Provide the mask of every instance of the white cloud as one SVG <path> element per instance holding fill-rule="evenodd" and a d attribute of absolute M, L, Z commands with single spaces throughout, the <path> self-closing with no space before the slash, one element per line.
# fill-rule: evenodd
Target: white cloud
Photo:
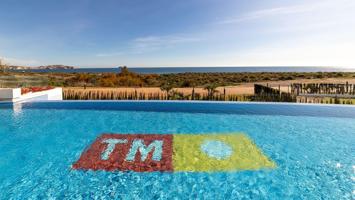
<path fill-rule="evenodd" d="M 152 36 L 140 37 L 132 40 L 126 49 L 120 50 L 122 51 L 113 52 L 99 53 L 95 55 L 98 57 L 113 57 L 122 55 L 133 54 L 140 54 L 147 53 L 160 50 L 174 47 L 181 44 L 185 44 L 199 41 L 202 39 L 197 38 L 182 36 L 173 35 L 169 35 L 167 36 Z"/>
<path fill-rule="evenodd" d="M 109 53 L 99 53 L 95 55 L 98 57 L 111 57 L 115 56 L 124 55 L 124 52 L 113 52 Z"/>
<path fill-rule="evenodd" d="M 347 7 L 355 5 L 355 1 L 353 0 L 325 0 L 323 1 L 319 1 L 316 3 L 308 3 L 297 5 L 280 7 L 276 7 L 267 9 L 252 11 L 241 16 L 224 20 L 219 22 L 219 24 L 230 24 L 242 22 L 252 20 L 260 19 L 277 16 L 284 15 L 298 14 L 305 13 L 310 13 L 316 11 L 328 9 L 335 9 L 341 7 L 347 8 Z"/>
<path fill-rule="evenodd" d="M 145 37 L 137 38 L 133 41 L 132 48 L 135 53 L 142 53 L 154 51 L 167 48 L 177 46 L 175 45 L 183 44 L 200 41 L 202 39 L 188 37 L 180 36 L 149 36 Z"/>

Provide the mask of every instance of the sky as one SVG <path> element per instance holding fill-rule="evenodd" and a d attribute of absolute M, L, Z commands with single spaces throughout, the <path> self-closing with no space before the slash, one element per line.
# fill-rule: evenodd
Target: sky
<path fill-rule="evenodd" d="M 55 64 L 61 64 L 82 67 L 114 67 L 124 65 L 131 67 L 207 66 L 322 66 L 355 67 L 355 0 L 211 0 L 67 0 L 0 0 L 0 58 L 4 59 L 8 64 L 33 66 Z"/>

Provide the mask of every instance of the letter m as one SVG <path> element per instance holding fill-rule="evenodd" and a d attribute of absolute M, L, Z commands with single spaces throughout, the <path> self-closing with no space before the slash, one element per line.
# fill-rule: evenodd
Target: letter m
<path fill-rule="evenodd" d="M 139 151 L 141 155 L 141 160 L 142 162 L 145 161 L 149 153 L 149 152 L 154 151 L 153 153 L 152 160 L 156 161 L 160 161 L 162 157 L 162 151 L 163 141 L 161 140 L 155 140 L 152 142 L 147 146 L 144 144 L 143 140 L 134 140 L 128 154 L 127 153 L 126 160 L 129 161 L 134 161 L 135 159 L 136 153 Z"/>

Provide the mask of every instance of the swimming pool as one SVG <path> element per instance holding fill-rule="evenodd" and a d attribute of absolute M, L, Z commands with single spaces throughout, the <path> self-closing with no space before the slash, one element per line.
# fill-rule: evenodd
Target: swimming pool
<path fill-rule="evenodd" d="M 0 199 L 47 199 L 51 198 L 64 199 L 168 199 L 172 198 L 211 199 L 353 199 L 355 195 L 354 183 L 355 179 L 355 106 L 334 106 L 250 103 L 186 102 L 135 102 L 127 101 L 117 102 L 105 101 L 79 102 L 40 102 L 17 104 L 0 104 Z M 166 138 L 171 141 L 171 166 L 162 170 L 147 169 L 143 167 L 133 168 L 140 170 L 127 171 L 121 166 L 107 170 L 96 165 L 83 169 L 83 165 L 76 165 L 101 137 L 123 137 L 121 141 L 125 141 L 124 137 L 148 138 L 153 137 Z M 248 155 L 255 158 L 251 163 L 246 164 L 242 161 L 230 162 L 222 167 L 217 163 L 233 157 L 233 153 L 240 144 L 236 141 L 245 141 L 242 151 L 234 156 L 244 158 Z M 208 161 L 195 165 L 194 156 L 210 155 L 216 164 Z M 127 160 L 131 159 L 129 153 L 133 148 L 133 144 L 124 156 Z M 193 144 L 202 139 L 199 151 Z M 258 168 L 254 166 L 260 159 L 264 160 Z M 154 152 L 158 152 L 160 143 L 156 143 Z M 101 159 L 107 159 L 108 154 L 103 153 Z M 180 149 L 186 154 L 175 153 Z M 152 158 L 164 159 L 153 154 Z M 90 167 L 99 167 L 91 171 Z M 250 149 L 248 154 L 243 149 Z M 219 151 L 213 152 L 214 147 Z M 165 147 L 160 151 L 165 152 Z"/>

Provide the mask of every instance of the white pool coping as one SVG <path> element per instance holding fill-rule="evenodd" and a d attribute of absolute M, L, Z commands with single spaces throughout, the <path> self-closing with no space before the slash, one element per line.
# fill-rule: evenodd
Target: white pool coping
<path fill-rule="evenodd" d="M 0 88 L 3 90 L 9 91 L 18 94 L 18 91 L 20 91 L 19 95 L 16 95 L 12 97 L 14 98 L 9 98 L 9 96 L 6 96 L 5 100 L 0 100 L 0 103 L 18 103 L 31 101 L 35 102 L 36 101 L 42 101 L 46 102 L 51 101 L 62 101 L 63 99 L 62 88 L 55 88 L 38 92 L 32 92 L 21 95 L 21 88 L 8 89 Z M 37 98 L 43 98 L 46 100 L 34 100 Z"/>

